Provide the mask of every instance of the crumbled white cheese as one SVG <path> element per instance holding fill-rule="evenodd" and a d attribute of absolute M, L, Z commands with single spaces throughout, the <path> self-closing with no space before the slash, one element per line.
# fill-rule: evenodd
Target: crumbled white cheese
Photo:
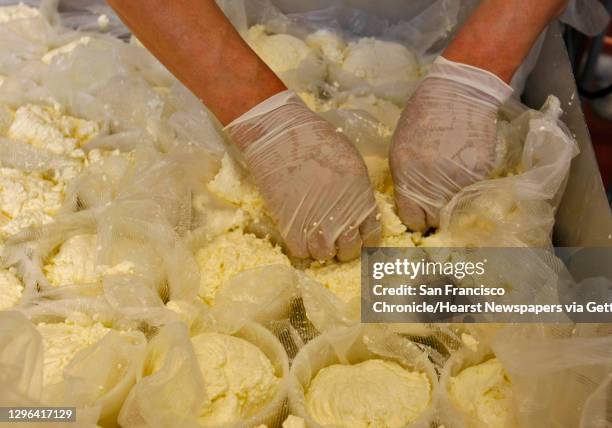
<path fill-rule="evenodd" d="M 85 36 L 78 39 L 68 43 L 55 49 L 51 50 L 44 55 L 41 60 L 46 64 L 50 64 L 56 58 L 69 54 L 73 51 L 79 46 L 85 46 L 89 44 L 91 40 L 91 37 Z"/>
<path fill-rule="evenodd" d="M 482 363 L 465 369 L 455 376 L 450 378 L 449 385 L 449 394 L 452 401 L 458 408 L 469 416 L 479 426 L 490 428 L 513 428 L 518 426 L 512 411 L 512 391 L 511 382 L 499 361 L 494 358 Z"/>
<path fill-rule="evenodd" d="M 463 332 L 460 337 L 463 343 L 467 348 L 474 352 L 478 351 L 479 341 L 470 334 Z"/>
<path fill-rule="evenodd" d="M 50 257 L 44 267 L 44 271 L 52 286 L 57 286 L 79 284 L 89 284 L 99 282 L 104 276 L 117 275 L 130 275 L 135 273 L 136 266 L 133 262 L 125 260 L 112 266 L 104 265 L 98 265 L 96 260 L 97 252 L 97 235 L 93 234 L 82 234 L 71 237 L 62 244 L 56 254 Z"/>
<path fill-rule="evenodd" d="M 425 373 L 407 370 L 394 362 L 374 359 L 351 365 L 337 364 L 321 369 L 311 382 L 306 393 L 306 406 L 313 419 L 322 425 L 352 428 L 391 427 L 403 427 L 417 419 L 425 411 L 431 400 L 431 387 L 429 379 Z"/>
<path fill-rule="evenodd" d="M 83 234 L 71 237 L 61 245 L 58 252 L 50 258 L 44 268 L 45 273 L 51 284 L 55 286 L 94 283 L 98 281 L 99 276 L 96 267 L 96 251 L 97 236 L 93 234 Z"/>
<path fill-rule="evenodd" d="M 40 11 L 36 8 L 31 7 L 21 2 L 16 5 L 6 6 L 0 7 L 0 24 L 21 19 L 27 19 L 34 18 L 40 16 Z"/>
<path fill-rule="evenodd" d="M 100 29 L 104 29 L 103 30 L 107 28 L 110 22 L 109 17 L 105 14 L 101 14 L 97 19 L 97 23 Z"/>
<path fill-rule="evenodd" d="M 334 261 L 324 262 L 314 261 L 306 271 L 307 275 L 313 278 L 322 284 L 342 300 L 347 302 L 356 297 L 360 296 L 361 284 L 361 263 L 359 258 L 348 262 L 341 263 Z"/>
<path fill-rule="evenodd" d="M 24 288 L 21 282 L 10 270 L 4 269 L 0 269 L 0 311 L 10 309 L 16 306 L 21 299 L 22 293 Z"/>
<path fill-rule="evenodd" d="M 374 193 L 380 218 L 380 222 L 382 227 L 382 236 L 385 237 L 400 235 L 406 231 L 406 226 L 401 221 L 395 212 L 395 207 L 393 199 L 388 195 L 375 191 Z"/>
<path fill-rule="evenodd" d="M 97 123 L 62 114 L 61 112 L 51 107 L 29 104 L 18 108 L 14 115 L 14 119 L 7 132 L 9 138 L 24 142 L 36 147 L 48 150 L 53 153 L 61 155 L 71 156 L 75 150 L 79 148 L 100 132 Z M 84 157 L 82 151 L 79 157 Z"/>
<path fill-rule="evenodd" d="M 201 424 L 219 426 L 230 423 L 253 414 L 268 403 L 274 396 L 278 388 L 279 380 L 270 361 L 262 351 L 253 344 L 240 338 L 218 333 L 203 333 L 191 339 L 204 380 L 208 400 L 202 410 L 199 420 Z"/>
<path fill-rule="evenodd" d="M 32 173 L 28 174 L 12 168 L 0 168 L 0 237 L 6 237 L 12 235 L 27 227 L 38 226 L 52 222 L 54 216 L 60 208 L 63 201 L 65 186 L 61 184 L 56 184 L 44 178 L 38 173 Z"/>
<path fill-rule="evenodd" d="M 340 67 L 330 69 L 332 79 L 338 82 L 343 89 L 348 89 L 358 86 L 362 81 L 374 86 L 414 81 L 418 78 L 420 72 L 418 63 L 414 54 L 401 44 L 372 38 L 363 38 L 349 44 L 344 53 L 344 60 Z"/>
<path fill-rule="evenodd" d="M 279 73 L 297 69 L 303 61 L 314 55 L 304 41 L 287 34 L 267 34 L 265 27 L 261 25 L 256 25 L 248 29 L 247 40 L 253 49 L 274 72 Z"/>
<path fill-rule="evenodd" d="M 301 418 L 293 415 L 289 415 L 282 425 L 282 428 L 306 428 L 305 421 Z"/>
<path fill-rule="evenodd" d="M 110 330 L 99 323 L 86 326 L 66 323 L 39 323 L 37 329 L 43 338 L 43 386 L 46 386 L 58 383 L 63 380 L 63 371 L 78 352 L 100 341 Z"/>
<path fill-rule="evenodd" d="M 323 285 L 343 301 L 347 302 L 357 297 L 361 297 L 361 259 L 356 259 L 351 261 L 341 263 L 334 260 L 323 262 L 316 261 L 310 264 L 309 268 L 305 270 L 306 274 Z M 398 235 L 383 237 L 381 241 L 378 245 L 385 247 L 414 247 L 410 233 L 402 233 Z"/>
<path fill-rule="evenodd" d="M 346 44 L 340 35 L 325 29 L 321 29 L 307 36 L 305 40 L 308 46 L 325 59 L 332 62 L 341 62 L 343 58 L 343 54 Z"/>
<path fill-rule="evenodd" d="M 213 304 L 216 293 L 222 285 L 226 281 L 242 271 L 260 266 L 276 264 L 289 265 L 289 260 L 282 252 L 280 247 L 275 246 L 266 239 L 258 238 L 254 235 L 237 230 L 219 236 L 199 250 L 196 254 L 196 259 L 200 268 L 201 275 L 199 295 L 207 304 Z"/>
<path fill-rule="evenodd" d="M 238 166 L 231 158 L 229 154 L 225 154 L 221 162 L 221 167 L 219 171 L 212 181 L 208 183 L 207 188 L 214 194 L 223 200 L 241 208 L 252 220 L 257 221 L 267 217 L 265 210 L 265 204 L 255 185 L 248 181 L 246 177 L 240 170 Z"/>

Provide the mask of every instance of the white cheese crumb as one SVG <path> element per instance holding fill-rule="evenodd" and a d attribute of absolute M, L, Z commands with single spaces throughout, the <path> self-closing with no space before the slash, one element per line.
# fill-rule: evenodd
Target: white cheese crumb
<path fill-rule="evenodd" d="M 100 29 L 106 29 L 108 26 L 110 22 L 109 17 L 105 14 L 101 14 L 97 19 L 97 23 Z"/>
<path fill-rule="evenodd" d="M 15 5 L 0 7 L 0 24 L 21 19 L 28 19 L 35 18 L 40 16 L 40 11 L 36 8 L 31 7 L 21 2 Z"/>
<path fill-rule="evenodd" d="M 38 226 L 52 222 L 54 216 L 59 210 L 63 201 L 65 186 L 61 184 L 56 184 L 43 178 L 41 174 L 35 173 L 28 174 L 12 168 L 0 168 L 0 237 L 7 237 L 14 234 L 27 227 Z"/>
<path fill-rule="evenodd" d="M 9 138 L 28 143 L 35 147 L 45 149 L 56 154 L 70 156 L 75 149 L 79 148 L 100 132 L 97 123 L 61 114 L 58 110 L 45 106 L 29 104 L 18 108 L 14 115 L 14 119 L 7 132 Z"/>

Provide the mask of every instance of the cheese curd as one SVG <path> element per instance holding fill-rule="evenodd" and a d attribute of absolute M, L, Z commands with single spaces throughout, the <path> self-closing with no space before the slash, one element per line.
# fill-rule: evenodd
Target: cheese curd
<path fill-rule="evenodd" d="M 70 238 L 61 245 L 58 252 L 50 258 L 44 269 L 46 275 L 52 285 L 57 286 L 77 284 L 95 283 L 98 279 L 98 273 L 96 269 L 96 247 L 97 237 L 93 234 L 82 234 Z"/>
<path fill-rule="evenodd" d="M 248 216 L 251 221 L 260 221 L 268 217 L 263 200 L 257 189 L 247 178 L 236 163 L 232 160 L 229 154 L 225 154 L 222 159 L 220 170 L 213 179 L 207 185 L 208 190 L 221 199 L 239 208 Z"/>
<path fill-rule="evenodd" d="M 50 223 L 55 215 L 59 210 L 63 201 L 65 186 L 46 179 L 39 173 L 25 173 L 16 169 L 8 168 L 0 168 L 0 236 L 5 238 L 16 233 L 25 228 L 39 226 Z"/>
<path fill-rule="evenodd" d="M 340 263 L 332 260 L 325 262 L 315 261 L 305 270 L 306 274 L 321 283 L 343 301 L 347 302 L 361 295 L 361 262 L 359 258 L 348 262 Z M 375 196 L 379 212 L 379 220 L 382 226 L 382 238 L 378 245 L 385 247 L 413 247 L 412 234 L 406 232 L 406 228 L 401 222 L 395 212 L 391 197 L 376 191 Z"/>
<path fill-rule="evenodd" d="M 276 73 L 281 74 L 285 72 L 298 69 L 304 62 L 309 61 L 316 65 L 317 58 L 305 42 L 295 37 L 288 34 L 267 34 L 265 27 L 261 25 L 256 25 L 248 29 L 247 40 L 253 49 L 270 68 Z M 313 75 L 305 76 L 306 80 L 315 81 L 323 78 L 325 69 L 321 66 L 311 70 Z"/>
<path fill-rule="evenodd" d="M 414 54 L 401 44 L 367 37 L 350 43 L 344 52 L 343 61 L 338 67 L 332 67 L 330 71 L 330 78 L 339 84 L 342 89 L 349 89 L 357 86 L 364 82 L 374 86 L 414 81 L 419 78 L 420 72 L 418 62 Z"/>
<path fill-rule="evenodd" d="M 109 266 L 97 263 L 97 235 L 93 234 L 80 234 L 72 237 L 65 241 L 59 248 L 56 254 L 51 256 L 44 268 L 45 275 L 53 286 L 98 283 L 104 276 L 111 275 L 127 275 L 135 273 L 135 266 L 132 262 L 125 260 L 112 266 Z"/>
<path fill-rule="evenodd" d="M 10 270 L 4 269 L 0 269 L 0 311 L 10 309 L 16 306 L 21 299 L 24 287 L 21 282 Z"/>
<path fill-rule="evenodd" d="M 201 271 L 200 289 L 199 294 L 202 299 L 210 305 L 214 304 L 215 296 L 217 292 L 222 286 L 224 282 L 241 272 L 255 267 L 276 264 L 290 265 L 289 260 L 282 252 L 281 248 L 272 244 L 269 240 L 258 238 L 254 235 L 240 230 L 236 230 L 219 236 L 199 250 L 196 254 L 196 259 Z"/>
<path fill-rule="evenodd" d="M 341 35 L 325 29 L 320 29 L 307 36 L 305 40 L 308 46 L 329 62 L 336 63 L 341 61 L 343 57 L 343 53 L 346 45 Z"/>
<path fill-rule="evenodd" d="M 280 380 L 276 376 L 271 362 L 262 351 L 253 344 L 240 338 L 218 333 L 203 333 L 191 339 L 203 378 L 208 399 L 201 412 L 199 421 L 203 426 L 227 424 L 251 415 L 267 404 L 275 396 Z"/>
<path fill-rule="evenodd" d="M 0 24 L 21 19 L 28 19 L 35 18 L 40 16 L 40 11 L 36 8 L 31 7 L 21 2 L 16 5 L 0 7 Z"/>
<path fill-rule="evenodd" d="M 282 428 L 306 428 L 305 421 L 301 418 L 296 416 L 290 415 L 289 415 L 282 425 Z"/>
<path fill-rule="evenodd" d="M 306 393 L 306 408 L 313 419 L 321 425 L 354 428 L 397 428 L 402 427 L 416 420 L 427 408 L 431 400 L 431 385 L 426 373 L 410 371 L 394 362 L 377 359 L 373 359 L 352 365 L 337 364 L 321 369 L 311 382 Z"/>
<path fill-rule="evenodd" d="M 66 367 L 73 359 L 78 352 L 100 341 L 110 330 L 99 323 L 84 326 L 75 324 L 65 323 L 41 323 L 37 325 L 37 331 L 41 334 L 43 343 L 43 386 L 52 385 L 63 381 L 63 372 Z"/>
<path fill-rule="evenodd" d="M 470 417 L 475 426 L 481 427 L 510 428 L 518 426 L 513 413 L 511 381 L 505 372 L 502 365 L 495 357 L 485 362 L 465 369 L 449 380 L 449 396 L 455 406 Z"/>
<path fill-rule="evenodd" d="M 6 133 L 9 138 L 27 143 L 35 147 L 47 150 L 55 154 L 68 156 L 72 155 L 75 149 L 79 148 L 100 132 L 97 123 L 62 114 L 60 111 L 48 106 L 28 104 L 18 108 L 14 114 L 14 119 Z"/>
<path fill-rule="evenodd" d="M 53 60 L 69 54 L 75 50 L 79 46 L 86 46 L 91 42 L 91 37 L 88 36 L 80 37 L 80 38 L 57 48 L 51 50 L 44 55 L 41 59 L 43 63 L 47 64 L 51 64 Z"/>

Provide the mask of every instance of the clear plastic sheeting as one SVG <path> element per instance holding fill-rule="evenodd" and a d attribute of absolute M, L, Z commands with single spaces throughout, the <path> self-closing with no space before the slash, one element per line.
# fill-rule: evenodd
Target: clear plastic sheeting
<path fill-rule="evenodd" d="M 77 408 L 77 426 L 93 426 L 97 422 L 109 426 L 114 425 L 119 411 L 127 394 L 135 383 L 143 362 L 145 339 L 141 333 L 120 333 L 112 330 L 98 342 L 68 357 L 70 361 L 63 371 L 61 381 L 43 387 L 43 373 L 53 367 L 42 362 L 49 359 L 46 354 L 50 352 L 60 352 L 62 349 L 44 348 L 43 343 L 45 339 L 33 324 L 18 312 L 7 311 L 0 313 L 0 342 L 2 346 L 0 369 L 0 376 L 3 380 L 0 392 L 4 405 L 19 406 L 69 406 Z M 55 354 L 51 358 L 59 358 Z"/>
<path fill-rule="evenodd" d="M 550 97 L 539 113 L 529 109 L 518 116 L 498 129 L 499 146 L 509 154 L 504 166 L 506 176 L 478 182 L 461 190 L 441 211 L 438 237 L 449 246 L 502 246 L 509 247 L 526 246 L 543 247 L 550 246 L 555 211 L 565 186 L 572 158 L 578 154 L 577 144 L 559 119 L 561 112 L 558 99 Z"/>

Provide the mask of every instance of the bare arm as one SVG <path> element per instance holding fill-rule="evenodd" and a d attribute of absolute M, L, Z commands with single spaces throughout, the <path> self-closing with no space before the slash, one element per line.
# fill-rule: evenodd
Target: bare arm
<path fill-rule="evenodd" d="M 108 2 L 135 35 L 169 70 L 208 106 L 224 126 L 269 97 L 286 89 L 282 82 L 248 46 L 224 15 L 213 0 L 108 0 Z"/>
<path fill-rule="evenodd" d="M 446 59 L 470 65 L 492 72 L 508 83 L 530 50 L 539 35 L 550 21 L 560 14 L 567 4 L 567 0 L 483 0 L 443 54 Z"/>

